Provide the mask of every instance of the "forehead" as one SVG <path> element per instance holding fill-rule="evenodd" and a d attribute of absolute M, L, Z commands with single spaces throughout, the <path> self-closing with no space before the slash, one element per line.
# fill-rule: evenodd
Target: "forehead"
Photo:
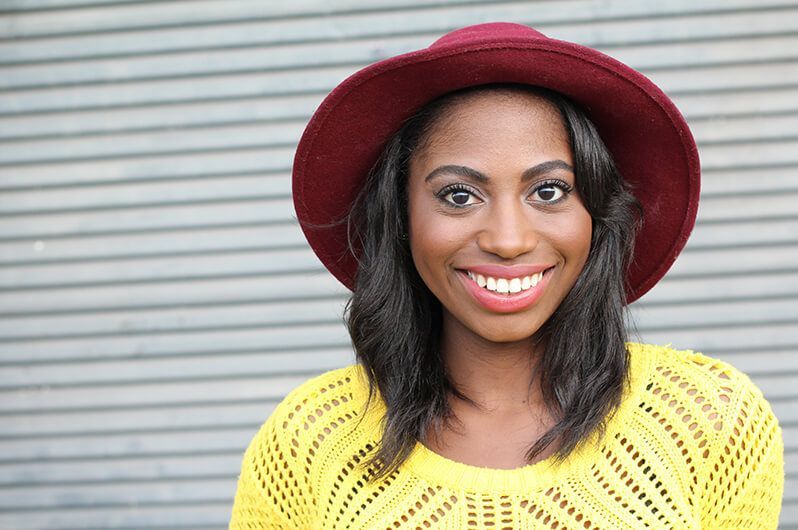
<path fill-rule="evenodd" d="M 441 106 L 428 125 L 413 155 L 417 160 L 433 154 L 456 149 L 478 150 L 495 149 L 500 146 L 526 147 L 537 150 L 571 146 L 561 113 L 554 103 L 538 94 L 516 89 L 491 88 L 453 96 Z"/>

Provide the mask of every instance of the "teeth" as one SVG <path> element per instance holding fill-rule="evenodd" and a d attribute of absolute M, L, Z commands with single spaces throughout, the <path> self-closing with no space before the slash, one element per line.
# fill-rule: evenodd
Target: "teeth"
<path fill-rule="evenodd" d="M 501 278 L 500 278 L 496 280 L 496 290 L 497 292 L 505 294 L 509 292 L 509 284 L 508 280 Z"/>
<path fill-rule="evenodd" d="M 525 291 L 536 286 L 542 280 L 543 272 L 538 273 L 530 276 L 509 279 L 488 277 L 468 271 L 467 273 L 468 277 L 479 285 L 479 286 L 488 290 L 504 294 L 512 293 L 513 294 Z"/>

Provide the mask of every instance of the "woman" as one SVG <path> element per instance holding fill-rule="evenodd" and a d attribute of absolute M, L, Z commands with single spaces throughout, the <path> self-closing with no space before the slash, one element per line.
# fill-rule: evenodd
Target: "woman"
<path fill-rule="evenodd" d="M 244 456 L 230 528 L 776 528 L 783 488 L 783 444 L 779 425 L 768 403 L 747 377 L 726 363 L 692 352 L 626 342 L 623 306 L 641 296 L 663 276 L 687 241 L 697 210 L 699 168 L 695 145 L 684 120 L 668 98 L 641 74 L 589 48 L 553 40 L 517 24 L 482 24 L 450 33 L 428 48 L 371 65 L 340 84 L 316 111 L 298 147 L 294 170 L 294 196 L 298 217 L 313 249 L 334 275 L 354 291 L 346 317 L 359 364 L 316 377 L 291 393 L 264 424 Z"/>

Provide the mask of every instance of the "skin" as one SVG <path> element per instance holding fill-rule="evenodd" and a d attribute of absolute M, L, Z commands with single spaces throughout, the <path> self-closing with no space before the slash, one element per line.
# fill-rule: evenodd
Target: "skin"
<path fill-rule="evenodd" d="M 528 93 L 494 90 L 466 95 L 451 106 L 433 126 L 426 139 L 411 157 L 408 181 L 408 211 L 410 247 L 417 271 L 443 307 L 442 352 L 452 381 L 474 404 L 452 398 L 451 405 L 457 421 L 438 433 L 430 432 L 424 444 L 439 454 L 458 462 L 492 468 L 515 468 L 528 464 L 524 455 L 533 442 L 555 423 L 544 407 L 534 370 L 543 349 L 535 335 L 564 299 L 584 267 L 590 248 L 592 221 L 575 188 L 572 154 L 567 134 L 557 109 L 540 97 Z M 545 264 L 551 268 L 542 296 L 530 307 L 508 314 L 493 312 L 480 305 L 466 289 L 460 270 L 483 264 Z M 525 181 L 524 172 L 547 161 L 551 167 Z M 486 182 L 475 179 L 469 170 L 439 169 L 444 166 L 468 167 L 488 177 Z M 557 449 L 555 443 L 536 459 L 546 458 Z M 464 203 L 460 209 L 451 203 Z"/>

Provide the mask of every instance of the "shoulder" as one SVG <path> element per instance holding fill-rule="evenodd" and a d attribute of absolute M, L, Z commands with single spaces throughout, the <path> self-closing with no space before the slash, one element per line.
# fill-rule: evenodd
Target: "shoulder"
<path fill-rule="evenodd" d="M 343 452 L 344 447 L 336 443 L 343 431 L 354 429 L 368 394 L 367 381 L 361 368 L 355 365 L 328 372 L 310 379 L 294 389 L 279 403 L 251 440 L 243 458 L 230 527 L 249 527 L 253 521 L 280 522 L 279 528 L 309 528 L 315 512 L 312 492 L 321 490 L 316 481 L 321 467 L 337 449 Z"/>
<path fill-rule="evenodd" d="M 783 440 L 781 428 L 772 408 L 759 388 L 749 376 L 728 362 L 698 352 L 644 344 L 629 344 L 628 348 L 633 359 L 632 366 L 638 368 L 636 388 L 640 391 L 637 412 L 645 423 L 657 427 L 652 429 L 662 441 L 673 440 L 683 454 L 699 491 L 706 492 L 704 520 L 712 527 L 726 527 L 717 523 L 735 512 L 727 507 L 744 502 L 751 502 L 763 507 L 769 518 L 778 511 L 783 480 Z"/>
<path fill-rule="evenodd" d="M 735 410 L 742 406 L 760 405 L 769 406 L 761 391 L 749 376 L 728 362 L 691 350 L 680 350 L 665 346 L 646 344 L 628 343 L 630 355 L 640 357 L 642 362 L 631 364 L 635 366 L 645 366 L 648 391 L 658 395 L 667 389 L 671 391 L 667 396 L 674 399 L 684 395 L 694 396 L 701 395 L 704 399 L 696 398 L 704 409 L 707 404 L 717 406 L 718 412 Z"/>
<path fill-rule="evenodd" d="M 281 430 L 283 434 L 293 433 L 304 438 L 303 433 L 311 436 L 318 426 L 341 420 L 349 420 L 360 414 L 368 394 L 368 381 L 362 367 L 358 365 L 352 365 L 333 370 L 311 378 L 289 392 L 276 407 L 266 422 Z"/>
<path fill-rule="evenodd" d="M 709 421 L 707 427 L 714 431 L 724 431 L 740 418 L 760 417 L 777 424 L 773 411 L 760 389 L 749 376 L 728 362 L 695 351 L 674 349 L 669 346 L 629 343 L 630 355 L 638 357 L 638 362 L 633 362 L 632 367 L 639 367 L 637 377 L 646 381 L 638 381 L 638 385 L 645 385 L 643 393 L 650 400 L 662 402 L 678 413 L 698 414 Z"/>

